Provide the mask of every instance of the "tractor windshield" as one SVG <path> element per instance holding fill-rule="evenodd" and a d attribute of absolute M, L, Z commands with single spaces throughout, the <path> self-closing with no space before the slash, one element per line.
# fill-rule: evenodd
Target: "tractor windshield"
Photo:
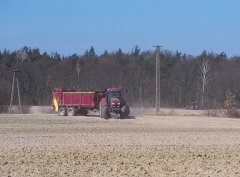
<path fill-rule="evenodd" d="M 112 102 L 111 101 L 111 98 L 116 98 L 121 99 L 122 97 L 122 96 L 121 92 L 117 91 L 113 91 L 115 92 L 112 91 L 110 92 L 108 92 L 107 97 L 108 103 Z"/>
<path fill-rule="evenodd" d="M 113 98 L 121 98 L 121 92 L 115 92 L 117 91 L 113 92 L 110 92 L 108 93 L 108 97 Z"/>

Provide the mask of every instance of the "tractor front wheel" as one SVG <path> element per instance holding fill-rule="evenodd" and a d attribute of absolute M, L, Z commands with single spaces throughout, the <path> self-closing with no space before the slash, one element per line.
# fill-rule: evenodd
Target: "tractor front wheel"
<path fill-rule="evenodd" d="M 102 109 L 101 114 L 102 118 L 106 119 L 110 118 L 109 107 L 110 106 L 106 106 L 102 107 Z"/>
<path fill-rule="evenodd" d="M 127 106 L 123 106 L 121 109 L 120 118 L 124 119 L 124 118 L 128 117 L 128 116 L 130 112 L 129 107 Z"/>

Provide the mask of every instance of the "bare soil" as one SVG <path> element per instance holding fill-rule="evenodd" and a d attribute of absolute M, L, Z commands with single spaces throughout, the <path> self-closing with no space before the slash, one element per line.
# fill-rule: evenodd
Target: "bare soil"
<path fill-rule="evenodd" d="M 240 176 L 240 119 L 223 118 L 219 118 L 199 116 L 179 116 L 175 115 L 151 116 L 138 116 L 123 120 L 116 118 L 105 120 L 95 116 L 91 116 L 61 117 L 57 115 L 49 114 L 30 115 L 32 114 L 20 115 L 14 114 L 10 115 L 4 114 L 0 114 L 0 176 L 7 177 L 20 177 L 31 176 L 36 177 L 45 176 L 68 176 L 72 177 L 77 176 L 167 176 L 236 176 Z"/>

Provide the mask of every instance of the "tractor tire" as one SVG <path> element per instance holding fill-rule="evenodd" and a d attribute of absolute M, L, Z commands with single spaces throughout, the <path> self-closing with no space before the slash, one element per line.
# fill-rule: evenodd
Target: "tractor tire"
<path fill-rule="evenodd" d="M 76 114 L 76 108 L 74 107 L 69 107 L 67 110 L 67 115 L 70 116 L 75 116 Z"/>
<path fill-rule="evenodd" d="M 101 115 L 103 117 L 101 118 L 108 119 L 110 118 L 109 107 L 109 106 L 106 106 L 102 107 Z"/>
<path fill-rule="evenodd" d="M 130 110 L 128 106 L 123 106 L 121 109 L 120 118 L 123 119 L 127 118 L 130 112 Z"/>
<path fill-rule="evenodd" d="M 67 114 L 67 112 L 66 107 L 60 107 L 58 111 L 58 114 L 61 116 L 66 116 Z"/>
<path fill-rule="evenodd" d="M 102 118 L 102 106 L 100 102 L 99 106 L 99 110 L 100 118 Z"/>

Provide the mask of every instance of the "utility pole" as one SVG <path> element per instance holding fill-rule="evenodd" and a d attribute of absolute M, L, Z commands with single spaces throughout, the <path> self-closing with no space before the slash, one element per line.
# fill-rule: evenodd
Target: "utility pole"
<path fill-rule="evenodd" d="M 19 112 L 22 113 L 21 104 L 20 93 L 19 86 L 18 77 L 18 73 L 20 73 L 20 70 L 12 70 L 13 74 L 13 80 L 11 94 L 10 105 L 9 109 L 9 113 L 11 113 L 11 109 L 13 100 L 14 93 L 15 81 L 16 79 L 17 87 L 18 94 L 18 98 L 19 106 L 18 104 L 19 110 Z"/>
<path fill-rule="evenodd" d="M 156 114 L 158 114 L 160 110 L 160 47 L 162 46 L 156 45 L 157 46 L 152 46 L 156 48 L 156 93 L 155 102 Z"/>

